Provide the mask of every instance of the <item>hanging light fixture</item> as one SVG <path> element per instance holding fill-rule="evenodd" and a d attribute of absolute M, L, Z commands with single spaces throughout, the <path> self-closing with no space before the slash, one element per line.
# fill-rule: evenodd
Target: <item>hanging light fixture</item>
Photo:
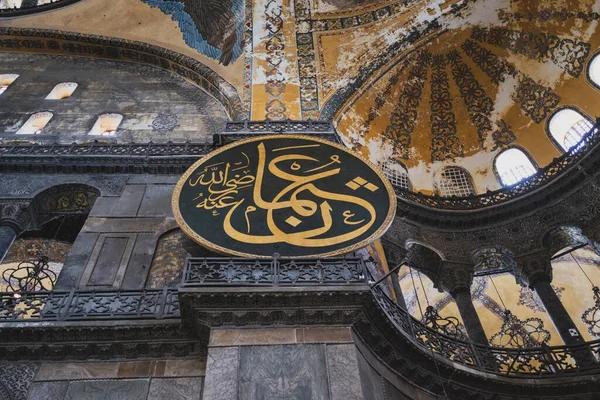
<path fill-rule="evenodd" d="M 499 331 L 492 336 L 489 341 L 490 345 L 497 347 L 522 348 L 533 347 L 538 347 L 549 342 L 551 335 L 549 331 L 545 329 L 543 321 L 539 318 L 533 317 L 522 320 L 512 313 L 506 306 L 495 284 L 491 275 L 488 275 L 504 309 L 503 323 Z"/>
<path fill-rule="evenodd" d="M 581 318 L 583 322 L 587 325 L 588 331 L 589 334 L 595 337 L 600 337 L 600 289 L 590 278 L 584 270 L 575 256 L 574 256 L 572 252 L 570 254 L 573 259 L 578 266 L 580 270 L 586 278 L 592 287 L 593 296 L 594 300 L 594 305 L 583 312 Z"/>

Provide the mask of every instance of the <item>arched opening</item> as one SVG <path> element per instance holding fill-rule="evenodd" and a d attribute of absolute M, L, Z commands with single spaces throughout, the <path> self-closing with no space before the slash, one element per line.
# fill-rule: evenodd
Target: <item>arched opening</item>
<path fill-rule="evenodd" d="M 395 188 L 407 190 L 412 190 L 412 189 L 407 169 L 399 162 L 394 160 L 386 162 L 382 166 L 382 171 L 384 174 Z"/>
<path fill-rule="evenodd" d="M 45 112 L 38 112 L 30 116 L 23 126 L 15 134 L 33 135 L 37 134 L 41 134 L 44 129 L 49 122 L 53 117 L 53 113 L 47 111 Z"/>
<path fill-rule="evenodd" d="M 475 191 L 471 176 L 465 169 L 457 166 L 448 166 L 443 169 L 439 175 L 436 183 L 438 194 L 443 197 L 468 197 L 476 194 Z"/>
<path fill-rule="evenodd" d="M 588 70 L 588 74 L 589 78 L 596 86 L 600 87 L 600 54 L 596 54 L 592 59 L 589 64 Z"/>
<path fill-rule="evenodd" d="M 511 148 L 501 152 L 496 158 L 494 162 L 494 166 L 503 186 L 511 186 L 533 175 L 537 172 L 537 169 L 526 154 L 521 150 L 517 148 Z"/>
<path fill-rule="evenodd" d="M 8 88 L 19 76 L 18 74 L 0 74 L 0 95 L 2 95 Z"/>
<path fill-rule="evenodd" d="M 567 108 L 555 113 L 550 120 L 548 127 L 550 135 L 563 151 L 568 151 L 576 147 L 580 143 L 584 136 L 588 134 L 593 127 L 593 122 L 575 110 Z"/>
<path fill-rule="evenodd" d="M 89 135 L 96 136 L 115 136 L 118 128 L 124 116 L 114 113 L 108 113 L 99 116 L 96 122 L 93 127 L 89 133 Z"/>
<path fill-rule="evenodd" d="M 78 84 L 74 82 L 64 82 L 56 85 L 46 98 L 46 100 L 58 100 L 65 99 L 71 96 L 77 88 Z"/>

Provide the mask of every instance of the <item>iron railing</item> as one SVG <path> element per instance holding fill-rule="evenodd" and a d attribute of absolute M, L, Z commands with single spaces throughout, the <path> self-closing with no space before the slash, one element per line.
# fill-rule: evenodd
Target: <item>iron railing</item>
<path fill-rule="evenodd" d="M 532 378 L 555 377 L 559 375 L 591 374 L 600 372 L 600 339 L 575 346 L 544 346 L 532 348 L 502 348 L 479 345 L 469 341 L 461 340 L 443 334 L 426 326 L 420 321 L 411 316 L 408 312 L 391 299 L 381 286 L 376 286 L 371 291 L 382 310 L 400 333 L 425 351 L 443 359 L 480 371 L 493 374 L 513 377 Z"/>
<path fill-rule="evenodd" d="M 187 258 L 181 286 L 205 286 L 210 285 L 221 286 L 250 285 L 259 286 L 263 285 L 272 286 L 333 285 L 366 284 L 366 267 L 362 258 L 355 257 L 351 258 L 292 259 L 273 257 L 273 259 L 217 258 Z"/>
<path fill-rule="evenodd" d="M 227 122 L 224 132 L 215 135 L 215 143 L 220 145 L 239 140 L 259 135 L 274 134 L 280 133 L 283 134 L 298 134 L 314 136 L 332 141 L 337 143 L 341 143 L 338 135 L 332 123 L 323 121 L 304 120 L 300 121 L 296 120 L 291 120 L 275 121 L 267 120 L 265 121 L 237 121 Z"/>
<path fill-rule="evenodd" d="M 179 301 L 176 289 L 165 288 L 154 290 L 111 291 L 81 291 L 77 290 L 63 291 L 19 292 L 0 293 L 0 322 L 9 322 L 13 321 L 26 322 L 49 321 L 65 321 L 117 319 L 149 319 L 180 318 Z"/>

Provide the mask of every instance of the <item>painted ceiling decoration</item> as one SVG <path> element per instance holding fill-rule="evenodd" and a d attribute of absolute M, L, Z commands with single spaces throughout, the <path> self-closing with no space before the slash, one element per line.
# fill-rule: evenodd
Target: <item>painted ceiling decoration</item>
<path fill-rule="evenodd" d="M 99 56 L 97 45 L 85 44 L 88 36 L 119 40 L 167 49 L 186 58 L 180 67 L 157 59 L 155 64 L 167 68 L 193 81 L 224 104 L 231 118 L 256 120 L 315 119 L 333 121 L 345 144 L 377 163 L 400 162 L 406 169 L 414 190 L 426 194 L 436 194 L 436 179 L 447 166 L 459 166 L 470 174 L 477 194 L 502 188 L 493 166 L 495 158 L 502 150 L 514 147 L 523 150 L 535 166 L 543 169 L 564 151 L 548 137 L 547 126 L 554 113 L 568 106 L 592 121 L 600 114 L 599 91 L 589 80 L 586 68 L 600 49 L 597 23 L 600 19 L 600 0 L 557 0 L 552 2 L 497 0 L 260 0 L 100 0 L 91 2 L 76 2 L 52 11 L 52 19 L 39 14 L 0 20 L 1 29 L 53 29 L 80 36 L 81 43 L 59 43 L 59 49 L 39 48 L 36 41 L 17 43 L 5 33 L 0 41 L 1 50 Z M 113 58 L 136 62 L 155 62 L 148 55 L 134 54 L 125 49 L 113 54 Z M 87 13 L 103 12 L 103 19 L 73 17 Z M 196 61 L 202 66 L 189 68 Z"/>
<path fill-rule="evenodd" d="M 173 20 L 177 21 L 182 32 L 185 42 L 202 54 L 214 59 L 227 66 L 243 54 L 244 15 L 245 9 L 244 0 L 141 0 L 146 4 L 158 8 L 164 13 L 171 16 Z"/>

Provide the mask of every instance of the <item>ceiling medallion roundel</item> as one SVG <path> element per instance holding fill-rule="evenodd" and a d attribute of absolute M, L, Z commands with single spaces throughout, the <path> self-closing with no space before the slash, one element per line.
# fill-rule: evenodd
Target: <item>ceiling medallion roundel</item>
<path fill-rule="evenodd" d="M 172 200 L 174 215 L 183 231 L 201 245 L 224 254 L 247 257 L 272 257 L 276 252 L 283 257 L 319 257 L 340 255 L 365 246 L 377 239 L 387 230 L 395 215 L 396 197 L 391 184 L 374 165 L 342 146 L 325 140 L 299 135 L 271 135 L 242 140 L 220 148 L 195 163 L 182 177 L 176 186 Z"/>

